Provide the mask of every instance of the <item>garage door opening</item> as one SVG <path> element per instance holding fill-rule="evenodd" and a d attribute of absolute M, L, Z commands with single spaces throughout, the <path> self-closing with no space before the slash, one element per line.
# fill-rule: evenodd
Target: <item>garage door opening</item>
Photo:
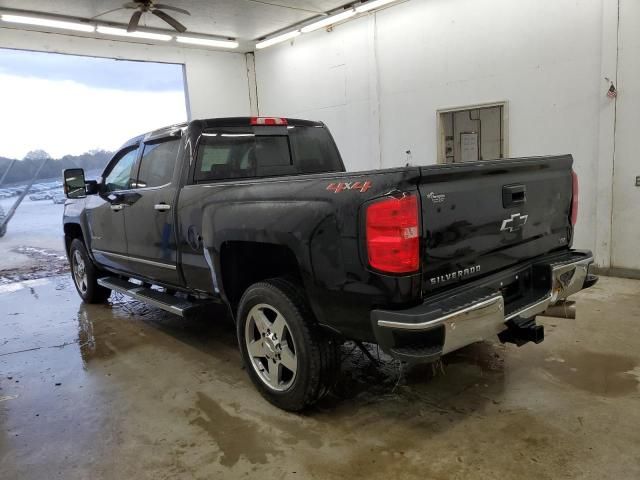
<path fill-rule="evenodd" d="M 0 49 L 0 84 L 3 94 L 0 128 L 3 133 L 3 141 L 0 145 L 0 156 L 21 159 L 31 150 L 42 149 L 57 159 L 69 154 L 76 155 L 92 149 L 113 150 L 128 138 L 136 134 L 173 123 L 184 122 L 187 118 L 183 69 L 184 65 L 123 60 L 41 52 Z M 37 124 L 37 136 L 34 128 Z"/>
<path fill-rule="evenodd" d="M 438 163 L 457 163 L 504 158 L 507 156 L 506 129 L 506 102 L 463 107 L 438 111 Z"/>
<path fill-rule="evenodd" d="M 183 65 L 134 61 L 7 49 L 0 49 L 0 89 L 3 93 L 0 126 L 2 137 L 0 144 L 0 217 L 15 213 L 0 236 L 0 255 L 4 258 L 0 270 L 22 272 L 34 265 L 51 266 L 42 258 L 53 258 L 62 252 L 61 243 L 63 202 L 61 175 L 62 169 L 78 167 L 85 169 L 88 178 L 97 178 L 115 150 L 129 138 L 149 130 L 187 120 Z M 26 193 L 16 209 L 17 201 Z M 28 185 L 35 176 L 33 186 Z"/>

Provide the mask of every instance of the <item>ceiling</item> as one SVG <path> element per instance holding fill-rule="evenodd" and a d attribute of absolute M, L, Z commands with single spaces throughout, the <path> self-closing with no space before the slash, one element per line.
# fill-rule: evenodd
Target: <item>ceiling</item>
<path fill-rule="evenodd" d="M 170 13 L 188 28 L 188 32 L 235 38 L 241 40 L 256 40 L 263 37 L 351 2 L 343 0 L 158 0 L 158 2 L 182 8 L 191 12 L 191 17 L 176 13 Z M 90 18 L 121 6 L 128 0 L 0 0 L 0 8 L 17 9 L 75 17 Z M 133 10 L 121 10 L 98 17 L 100 21 L 127 24 Z M 148 14 L 143 16 L 140 25 L 152 28 L 166 29 L 167 25 L 153 15 Z"/>

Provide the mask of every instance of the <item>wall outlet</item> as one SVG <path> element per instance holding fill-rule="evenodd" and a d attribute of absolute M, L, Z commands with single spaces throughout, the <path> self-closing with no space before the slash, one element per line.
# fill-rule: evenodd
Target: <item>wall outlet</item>
<path fill-rule="evenodd" d="M 636 176 L 635 181 L 635 185 L 636 187 L 640 187 L 640 176 Z"/>

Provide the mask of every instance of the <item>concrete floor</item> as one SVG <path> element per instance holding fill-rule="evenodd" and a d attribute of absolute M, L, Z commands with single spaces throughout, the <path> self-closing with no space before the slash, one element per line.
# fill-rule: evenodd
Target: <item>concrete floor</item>
<path fill-rule="evenodd" d="M 589 291 L 578 295 L 578 320 L 543 319 L 548 334 L 544 344 L 519 347 L 487 343 L 475 345 L 445 358 L 442 366 L 417 368 L 400 374 L 394 362 L 373 369 L 362 355 L 345 348 L 344 372 L 336 394 L 305 415 L 290 415 L 270 406 L 255 391 L 241 367 L 232 327 L 225 321 L 186 321 L 114 295 L 107 306 L 83 306 L 66 275 L 0 286 L 0 477 L 9 479 L 80 478 L 122 479 L 205 478 L 414 478 L 418 479 L 575 478 L 640 478 L 640 281 L 605 278 Z"/>

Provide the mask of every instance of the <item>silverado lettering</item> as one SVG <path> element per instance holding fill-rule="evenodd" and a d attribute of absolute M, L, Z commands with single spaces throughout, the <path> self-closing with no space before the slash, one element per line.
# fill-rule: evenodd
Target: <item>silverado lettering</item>
<path fill-rule="evenodd" d="M 480 272 L 480 265 L 475 266 L 456 271 L 435 277 L 430 278 L 430 282 L 432 285 L 436 285 L 442 282 L 458 279 L 462 279 L 472 274 Z"/>

